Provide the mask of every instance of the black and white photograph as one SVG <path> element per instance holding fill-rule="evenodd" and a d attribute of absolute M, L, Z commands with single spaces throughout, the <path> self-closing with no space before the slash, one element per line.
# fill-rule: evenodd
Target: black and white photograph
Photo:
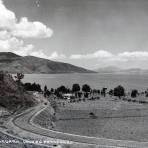
<path fill-rule="evenodd" d="M 148 0 L 0 0 L 0 148 L 148 148 Z"/>

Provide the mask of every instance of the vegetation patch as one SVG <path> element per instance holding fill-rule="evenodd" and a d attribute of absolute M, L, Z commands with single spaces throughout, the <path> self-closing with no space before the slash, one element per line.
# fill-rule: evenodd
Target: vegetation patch
<path fill-rule="evenodd" d="M 26 91 L 25 90 L 21 82 L 22 77 L 23 79 L 23 74 L 17 74 L 15 78 L 15 80 L 10 74 L 2 72 L 0 72 L 0 102 L 0 106 L 4 107 L 9 110 L 14 111 L 15 111 L 23 107 L 26 108 L 27 108 L 34 105 L 36 102 L 34 97 Z"/>

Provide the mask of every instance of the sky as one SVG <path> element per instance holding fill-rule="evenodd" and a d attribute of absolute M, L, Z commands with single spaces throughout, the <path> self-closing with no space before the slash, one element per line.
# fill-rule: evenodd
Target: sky
<path fill-rule="evenodd" d="M 9 51 L 23 56 L 30 55 L 48 59 L 58 61 L 71 63 L 72 64 L 90 69 L 96 69 L 102 67 L 113 66 L 121 68 L 141 68 L 145 69 L 148 68 L 148 0 L 0 0 L 0 52 Z"/>

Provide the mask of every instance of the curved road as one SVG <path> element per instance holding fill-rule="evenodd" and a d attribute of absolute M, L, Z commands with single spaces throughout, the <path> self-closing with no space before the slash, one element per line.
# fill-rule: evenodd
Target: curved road
<path fill-rule="evenodd" d="M 100 146 L 106 148 L 104 147 L 110 148 L 108 147 L 121 148 L 148 148 L 148 142 L 141 142 L 122 140 L 116 140 L 112 139 L 100 138 L 84 136 L 77 135 L 60 132 L 43 128 L 36 125 L 32 122 L 32 119 L 38 114 L 42 111 L 46 109 L 49 106 L 42 104 L 39 105 L 31 109 L 14 117 L 12 121 L 13 124 L 21 129 L 22 129 L 29 132 L 34 133 L 39 135 L 48 137 L 57 139 L 66 140 L 78 143 L 92 144 Z"/>

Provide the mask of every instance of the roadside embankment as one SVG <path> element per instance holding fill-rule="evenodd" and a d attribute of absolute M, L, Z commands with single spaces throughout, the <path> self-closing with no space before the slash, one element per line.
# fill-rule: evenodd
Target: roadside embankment
<path fill-rule="evenodd" d="M 42 111 L 34 117 L 33 122 L 38 125 L 45 128 L 50 129 L 54 127 L 54 121 L 56 120 L 55 113 L 54 109 L 50 106 L 49 106 L 44 110 Z"/>

